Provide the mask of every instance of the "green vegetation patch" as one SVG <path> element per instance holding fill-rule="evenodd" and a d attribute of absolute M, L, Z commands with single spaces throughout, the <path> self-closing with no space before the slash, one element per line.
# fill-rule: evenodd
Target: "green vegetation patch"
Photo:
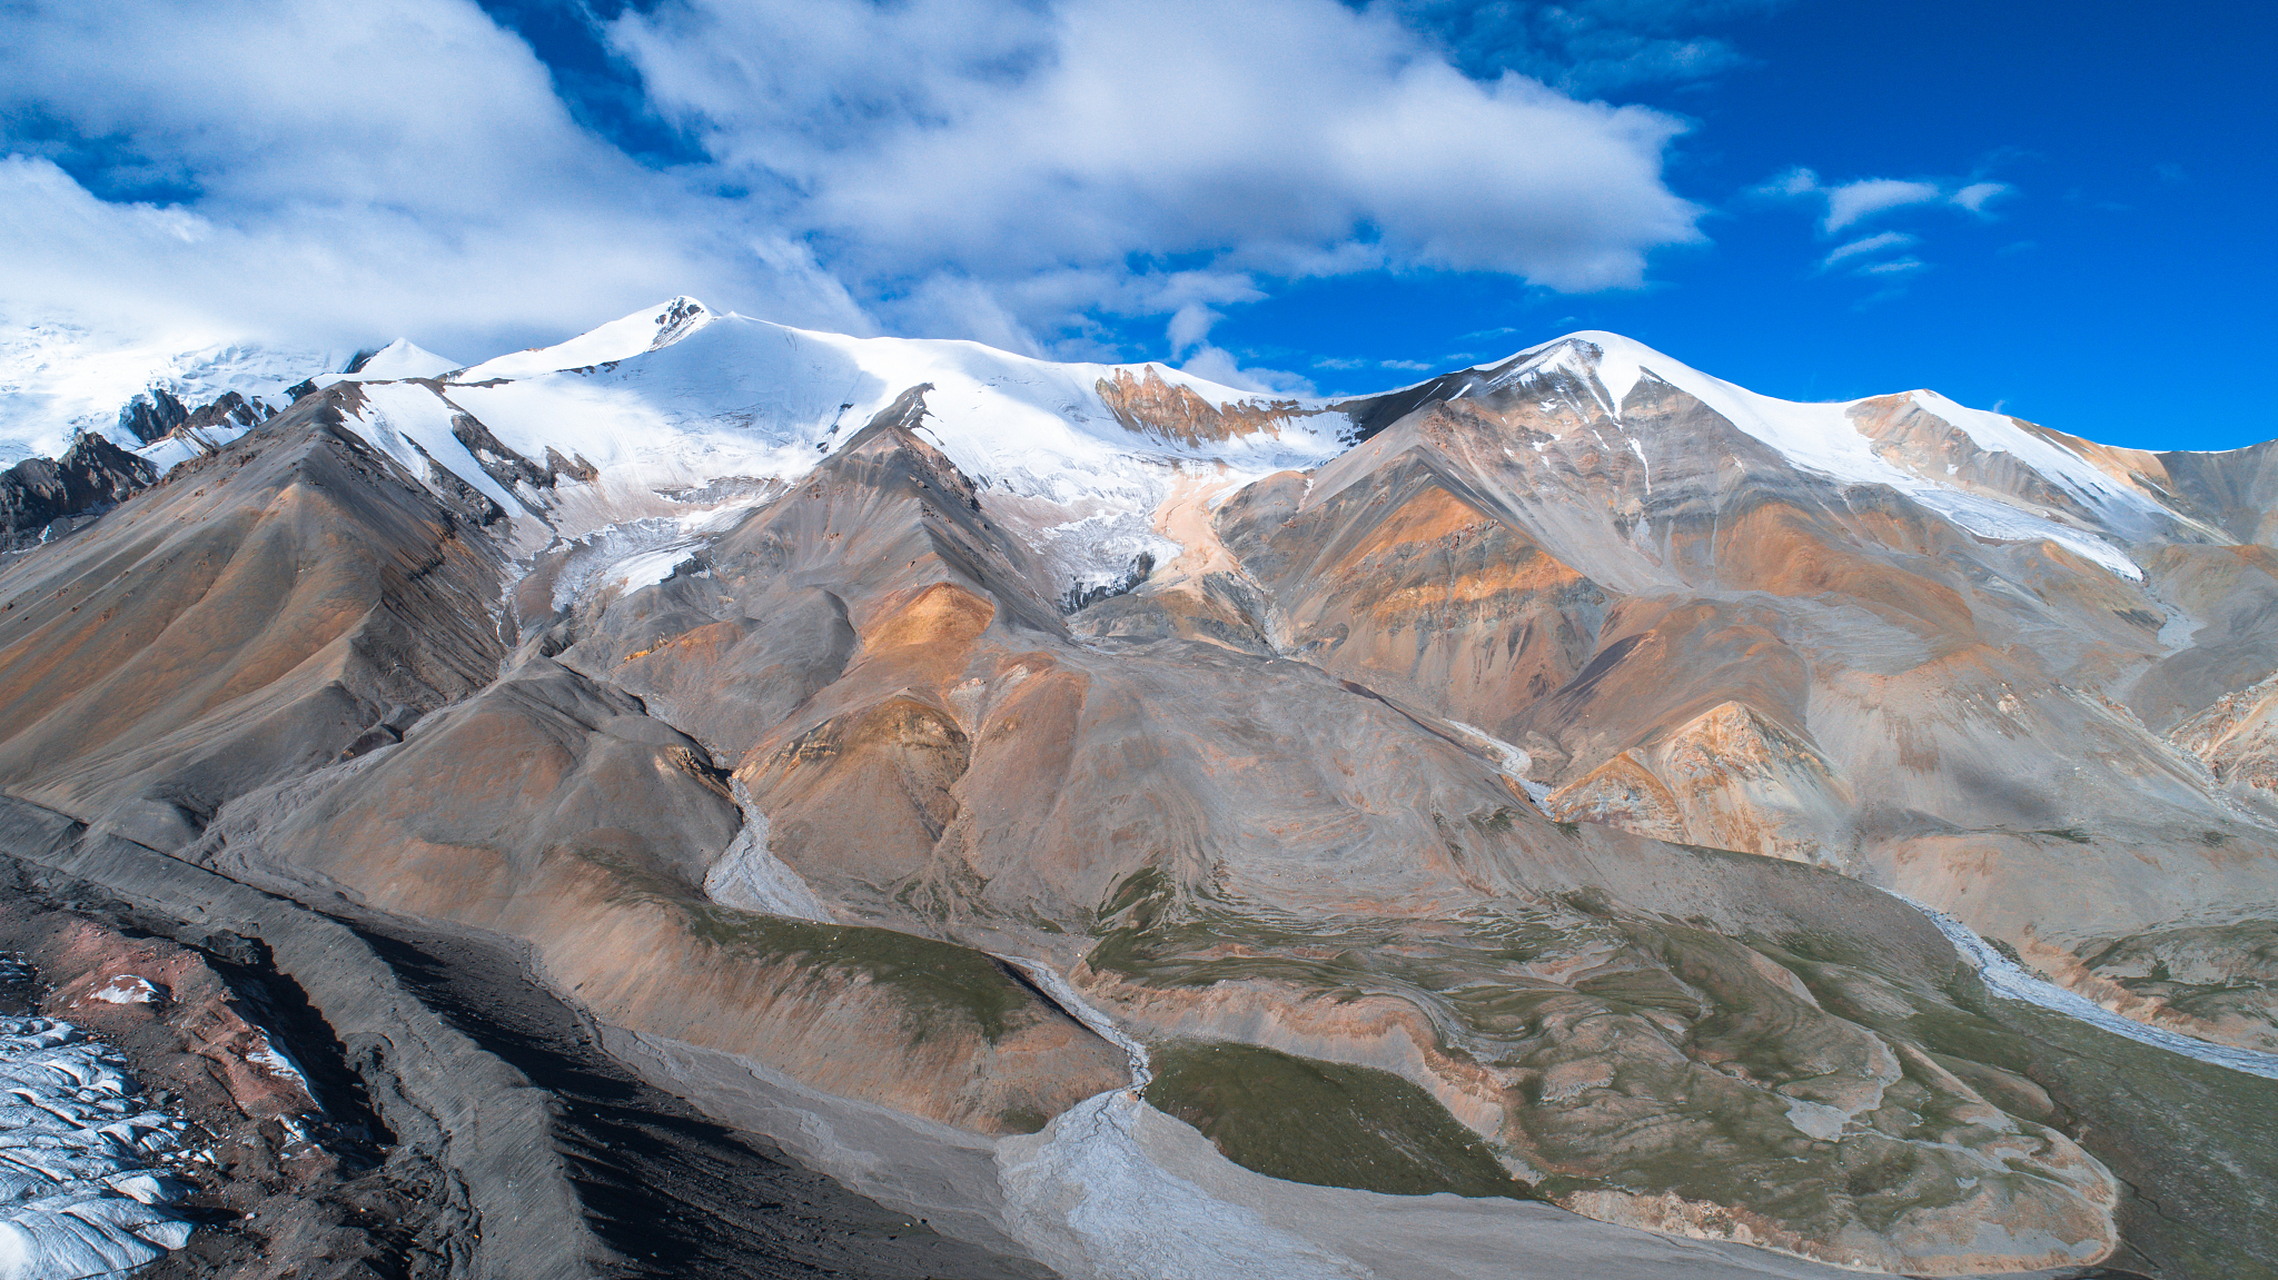
<path fill-rule="evenodd" d="M 679 912 L 692 938 L 757 964 L 797 966 L 816 976 L 833 971 L 860 975 L 901 999 L 910 1010 L 914 1044 L 945 1018 L 967 1019 L 991 1043 L 1035 1021 L 1039 1001 L 1021 981 L 988 955 L 974 949 L 885 928 L 828 924 L 734 909 L 696 898 L 673 882 L 628 860 L 581 848 L 579 855 L 613 875 L 621 900 L 655 903 Z"/>
<path fill-rule="evenodd" d="M 1322 1062 L 1246 1045 L 1181 1041 L 1152 1051 L 1155 1077 L 1145 1091 L 1151 1104 L 1203 1131 L 1230 1160 L 1260 1173 L 1290 1181 L 1403 1195 L 1449 1192 L 1470 1197 L 1536 1198 L 1529 1185 L 1511 1176 L 1494 1158 L 1484 1140 L 1465 1127 L 1425 1090 L 1398 1075 L 1372 1068 Z"/>
<path fill-rule="evenodd" d="M 762 962 L 787 962 L 862 973 L 914 1007 L 969 1018 L 991 1043 L 1031 1021 L 1036 999 L 990 956 L 972 949 L 885 928 L 833 925 L 739 910 L 708 903 L 683 902 L 691 933 L 701 941 Z"/>

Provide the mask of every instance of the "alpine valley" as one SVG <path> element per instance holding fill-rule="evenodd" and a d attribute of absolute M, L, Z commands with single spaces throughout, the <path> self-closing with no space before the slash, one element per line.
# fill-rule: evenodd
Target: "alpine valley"
<path fill-rule="evenodd" d="M 1673 1278 L 1996 1275 L 2278 1277 L 2278 443 L 2215 454 L 2118 450 L 1921 391 L 1815 405 L 1758 396 L 1614 334 L 1587 332 L 1373 397 L 1274 399 L 1160 367 L 1045 363 L 962 342 L 844 338 L 718 312 L 681 297 L 560 343 L 467 365 L 402 342 L 355 356 L 230 347 L 99 369 L 32 329 L 2 345 L 0 523 L 0 943 L 40 976 L 0 1052 L 95 1062 L 143 1128 L 19 1177 L 1 1136 L 0 1276 L 470 1277 Z"/>

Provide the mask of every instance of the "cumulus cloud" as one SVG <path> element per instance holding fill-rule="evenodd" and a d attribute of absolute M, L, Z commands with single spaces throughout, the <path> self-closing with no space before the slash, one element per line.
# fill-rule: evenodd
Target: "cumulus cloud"
<path fill-rule="evenodd" d="M 1174 313 L 1167 327 L 1167 337 L 1171 344 L 1174 356 L 1180 356 L 1203 343 L 1211 327 L 1223 317 L 1220 313 L 1196 303 L 1189 303 Z"/>
<path fill-rule="evenodd" d="M 1104 318 L 1167 317 L 1165 336 L 1186 359 L 1236 361 L 1207 341 L 1213 319 L 1294 277 L 1422 268 L 1502 273 L 1556 290 L 1638 286 L 1654 249 L 1698 240 L 1698 210 L 1663 181 L 1662 158 L 1684 124 L 1652 109 L 1582 101 L 1514 70 L 1469 75 L 1442 43 L 1392 11 L 1319 0 L 900 0 L 669 0 L 626 10 L 598 31 L 629 71 L 639 110 L 678 129 L 689 145 L 670 163 L 634 157 L 578 122 L 532 48 L 466 0 L 214 0 L 195 6 L 140 0 L 93 5 L 17 0 L 0 30 L 0 254 L 0 311 L 15 319 L 92 307 L 260 334 L 357 341 L 401 332 L 473 352 L 617 315 L 676 291 L 803 325 L 972 337 L 1015 350 L 1108 355 Z M 1297 376 L 1251 371 L 1264 385 L 1295 386 Z"/>
<path fill-rule="evenodd" d="M 861 310 L 802 243 L 680 177 L 647 170 L 573 124 L 532 51 L 462 0 L 382 0 L 351 6 L 308 0 L 224 0 L 188 7 L 150 0 L 101 5 L 16 4 L 0 33 L 0 118 L 14 154 L 0 165 L 0 309 L 17 321 L 64 315 L 259 336 L 352 341 L 409 332 L 475 349 L 633 310 L 684 288 L 764 305 L 789 319 L 844 328 L 867 324 Z M 154 175 L 178 195 L 167 205 L 97 195 Z"/>
<path fill-rule="evenodd" d="M 1257 367 L 1244 367 L 1234 353 L 1210 344 L 1203 344 L 1181 363 L 1180 370 L 1219 384 L 1247 391 L 1294 396 L 1311 396 L 1317 391 L 1312 381 L 1295 372 Z"/>
<path fill-rule="evenodd" d="M 1512 72 L 1486 83 L 1464 77 L 1405 26 L 1325 0 L 1261 0 L 1240 6 L 1197 0 L 1069 0 L 1007 18 L 1007 5 L 980 0 L 920 0 L 886 9 L 858 0 L 676 0 L 618 18 L 612 34 L 662 107 L 699 135 L 721 164 L 790 195 L 783 216 L 833 244 L 832 261 L 866 280 L 958 267 L 976 274 L 1016 275 L 1064 264 L 1200 254 L 1236 269 L 1288 276 L 1421 266 L 1505 272 L 1560 290 L 1639 285 L 1650 249 L 1695 239 L 1698 211 L 1661 182 L 1661 156 L 1681 122 L 1642 108 L 1580 103 Z"/>

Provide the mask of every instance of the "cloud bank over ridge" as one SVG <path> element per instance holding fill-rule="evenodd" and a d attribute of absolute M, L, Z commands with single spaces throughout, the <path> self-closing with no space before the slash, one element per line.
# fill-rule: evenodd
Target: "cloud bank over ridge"
<path fill-rule="evenodd" d="M 1288 279 L 1409 268 L 1493 272 L 1563 292 L 1638 286 L 1654 249 L 1696 241 L 1699 210 L 1664 181 L 1663 156 L 1685 123 L 1657 110 L 1584 101 L 1515 72 L 1467 76 L 1427 36 L 1388 13 L 1311 0 L 1213 6 L 1193 0 L 907 0 L 903 3 L 677 0 L 616 16 L 595 34 L 636 80 L 643 110 L 678 131 L 688 154 L 668 162 L 631 155 L 579 121 L 538 53 L 469 0 L 216 0 L 193 11 L 151 0 L 93 7 L 28 0 L 0 33 L 0 249 L 16 267 L 0 284 L 0 315 L 320 342 L 371 339 L 375 325 L 463 349 L 556 335 L 563 323 L 619 313 L 673 290 L 797 324 L 975 338 L 1020 350 L 1097 351 L 1102 318 L 1179 317 L 1178 345 L 1207 356 L 1208 317 Z"/>

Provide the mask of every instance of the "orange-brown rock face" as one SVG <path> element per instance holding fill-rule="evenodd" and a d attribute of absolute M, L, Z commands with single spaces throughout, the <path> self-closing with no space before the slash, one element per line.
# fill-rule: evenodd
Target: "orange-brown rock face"
<path fill-rule="evenodd" d="M 1128 430 L 1194 446 L 1257 432 L 1276 433 L 1283 421 L 1300 410 L 1296 400 L 1213 405 L 1186 385 L 1165 380 L 1151 364 L 1137 377 L 1128 369 L 1117 369 L 1113 379 L 1099 379 L 1095 389 L 1116 419 Z"/>
<path fill-rule="evenodd" d="M 1647 836 L 1804 861 L 1841 861 L 1847 852 L 1852 797 L 1829 763 L 1809 742 L 1741 703 L 1726 701 L 1649 747 L 1633 748 L 1548 796 L 1545 810 L 1562 819 L 1600 821 Z"/>
<path fill-rule="evenodd" d="M 1279 647 L 1311 658 L 1326 669 L 1406 700 L 1503 732 L 1526 707 L 1568 683 L 1585 660 L 1606 598 L 1602 590 L 1520 531 L 1450 485 L 1422 455 L 1313 502 L 1296 476 L 1254 486 L 1220 509 L 1219 527 L 1228 546 L 1276 599 L 1275 640 Z"/>

